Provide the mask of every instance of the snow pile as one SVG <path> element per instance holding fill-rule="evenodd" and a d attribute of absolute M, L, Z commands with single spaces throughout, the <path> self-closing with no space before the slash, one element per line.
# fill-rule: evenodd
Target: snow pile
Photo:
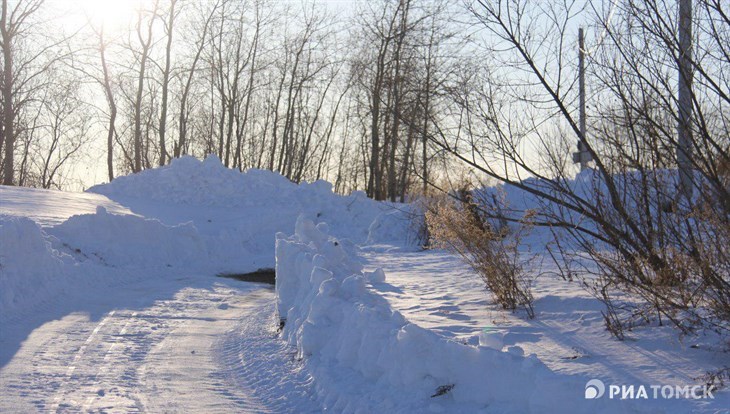
<path fill-rule="evenodd" d="M 571 401 L 582 400 L 585 381 L 573 377 L 555 375 L 533 356 L 524 357 L 517 346 L 505 353 L 485 346 L 475 347 L 447 340 L 430 331 L 410 323 L 383 298 L 367 287 L 386 280 L 382 270 L 364 274 L 348 246 L 327 235 L 327 226 L 301 218 L 297 222 L 294 236 L 287 238 L 279 233 L 276 244 L 277 308 L 279 316 L 286 320 L 283 335 L 290 344 L 294 345 L 315 380 L 318 391 L 327 408 L 339 412 L 398 412 L 419 410 L 472 412 L 487 409 L 494 412 L 548 412 L 560 405 L 561 397 L 572 392 Z M 589 401 L 571 408 L 577 411 L 597 408 L 597 402 Z"/>
<path fill-rule="evenodd" d="M 97 260 L 103 264 L 118 267 L 155 267 L 159 266 L 172 267 L 185 267 L 198 265 L 208 260 L 208 251 L 194 225 L 187 223 L 175 226 L 167 226 L 157 221 L 130 215 L 116 215 L 108 213 L 104 207 L 98 207 L 96 214 L 86 214 L 73 216 L 63 223 L 48 230 L 54 236 L 75 253 L 77 258 Z"/>
<path fill-rule="evenodd" d="M 26 303 L 41 300 L 48 296 L 52 286 L 58 287 L 64 283 L 64 260 L 70 259 L 52 248 L 47 236 L 35 222 L 26 218 L 4 216 L 0 215 L 0 310 L 4 315 L 8 311 Z M 53 292 L 59 292 L 54 287 Z"/>
<path fill-rule="evenodd" d="M 153 169 L 145 170 L 136 174 L 119 177 L 110 183 L 92 187 L 88 191 L 108 196 L 113 199 L 116 194 L 175 204 L 185 204 L 219 206 L 237 206 L 251 204 L 262 194 L 290 193 L 297 186 L 281 175 L 259 170 L 249 170 L 243 173 L 224 167 L 216 156 L 210 155 L 203 162 L 189 156 L 173 159 L 170 165 Z"/>
<path fill-rule="evenodd" d="M 358 243 L 382 243 L 398 240 L 403 242 L 416 239 L 406 234 L 410 231 L 408 218 L 402 206 L 378 202 L 367 198 L 363 192 L 356 191 L 347 196 L 334 195 L 331 183 L 321 180 L 297 185 L 276 172 L 252 169 L 242 172 L 225 167 L 216 156 L 210 155 L 203 162 L 191 157 L 175 158 L 170 165 L 118 178 L 110 183 L 93 187 L 87 191 L 104 195 L 147 217 L 155 217 L 168 224 L 181 223 L 180 210 L 215 211 L 215 221 L 226 218 L 225 228 L 200 218 L 198 212 L 184 218 L 193 221 L 200 232 L 218 236 L 221 232 L 247 235 L 240 240 L 248 241 L 247 250 L 255 254 L 273 256 L 274 235 L 278 232 L 290 233 L 298 216 L 302 213 L 315 220 L 328 222 L 334 234 Z M 370 232 L 371 226 L 383 213 L 387 215 L 387 233 L 380 231 Z M 163 205 L 174 205 L 179 207 L 173 213 L 149 206 L 150 201 Z M 260 240 L 262 245 L 249 245 Z M 223 238 L 232 238 L 224 233 Z"/>
<path fill-rule="evenodd" d="M 378 215 L 368 228 L 367 245 L 386 244 L 393 246 L 422 246 L 424 241 L 418 238 L 419 234 L 417 226 L 422 225 L 423 217 L 422 213 L 415 211 L 412 205 L 404 205 L 390 211 L 384 212 Z"/>
<path fill-rule="evenodd" d="M 626 226 L 618 213 L 611 207 L 613 202 L 606 178 L 599 170 L 587 169 L 577 174 L 573 179 L 560 178 L 552 179 L 544 179 L 532 177 L 522 180 L 519 185 L 503 184 L 475 189 L 475 199 L 489 209 L 508 219 L 504 223 L 494 219 L 492 223 L 497 229 L 503 225 L 515 226 L 527 213 L 536 214 L 535 221 L 560 222 L 568 223 L 567 228 L 582 228 L 588 231 L 602 233 L 595 221 L 580 213 L 562 205 L 561 200 L 567 204 L 588 209 L 600 207 L 597 211 L 606 220 L 619 228 Z M 676 170 L 660 169 L 641 172 L 635 171 L 616 174 L 610 178 L 621 204 L 643 231 L 650 231 L 649 227 L 659 225 L 655 222 L 647 221 L 646 209 L 650 210 L 654 221 L 659 220 L 657 212 L 674 203 L 678 203 L 680 208 L 684 209 L 685 198 L 678 197 L 679 178 Z M 566 231 L 562 226 L 538 226 L 532 229 L 532 233 L 524 242 L 540 249 Z M 701 202 L 701 191 L 694 191 L 694 201 L 696 205 Z M 707 181 L 697 173 L 695 178 L 697 183 L 702 183 Z M 598 247 L 603 243 L 598 239 L 593 239 Z M 543 193 L 546 197 L 538 197 L 533 192 Z M 569 246 L 567 241 L 563 247 Z"/>
<path fill-rule="evenodd" d="M 104 207 L 98 206 L 96 214 L 77 215 L 54 227 L 43 228 L 36 222 L 28 218 L 0 215 L 0 311 L 4 316 L 34 307 L 48 299 L 86 284 L 98 283 L 103 279 L 114 280 L 121 275 L 120 271 L 134 271 L 141 268 L 148 272 L 154 269 L 163 275 L 168 268 L 204 271 L 209 274 L 214 269 L 215 263 L 210 263 L 210 255 L 202 238 L 191 223 L 168 227 L 156 220 L 150 220 L 131 215 L 116 215 L 108 213 Z"/>

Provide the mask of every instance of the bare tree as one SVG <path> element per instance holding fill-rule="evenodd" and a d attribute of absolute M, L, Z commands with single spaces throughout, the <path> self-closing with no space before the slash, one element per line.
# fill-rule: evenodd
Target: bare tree
<path fill-rule="evenodd" d="M 37 166 L 38 186 L 48 189 L 53 187 L 60 190 L 63 177 L 59 177 L 61 171 L 80 151 L 90 140 L 90 132 L 92 121 L 88 114 L 89 106 L 81 101 L 78 96 L 79 88 L 79 80 L 63 74 L 56 74 L 55 86 L 43 102 L 42 112 L 44 120 L 41 128 L 44 135 L 34 142 L 36 155 L 33 159 L 40 160 Z"/>
<path fill-rule="evenodd" d="M 488 47 L 476 49 L 490 56 L 481 71 L 467 73 L 460 87 L 453 88 L 454 102 L 466 119 L 452 132 L 437 124 L 431 141 L 459 161 L 494 179 L 523 190 L 540 202 L 535 224 L 559 230 L 561 264 L 567 264 L 566 275 L 574 271 L 575 256 L 591 258 L 598 268 L 577 270 L 596 273 L 594 293 L 607 303 L 606 321 L 613 333 L 622 338 L 623 316 L 611 303 L 616 290 L 640 299 L 641 311 L 628 315 L 649 319 L 653 311 L 660 323 L 665 317 L 683 330 L 698 322 L 722 329 L 730 315 L 730 283 L 728 279 L 728 251 L 713 247 L 729 235 L 728 187 L 716 166 L 728 163 L 727 80 L 721 75 L 730 64 L 724 46 L 730 26 L 720 2 L 701 2 L 699 9 L 703 14 L 693 22 L 702 34 L 692 66 L 701 81 L 691 87 L 693 131 L 691 164 L 701 198 L 678 198 L 677 143 L 678 103 L 676 73 L 683 51 L 675 34 L 676 2 L 662 0 L 622 3 L 607 11 L 592 3 L 558 2 L 538 7 L 528 1 L 509 2 L 478 0 L 468 8 L 490 41 Z M 591 140 L 584 134 L 577 121 L 577 92 L 574 87 L 577 77 L 567 61 L 574 17 L 590 15 L 602 36 L 589 55 L 589 76 L 594 80 Z M 574 169 L 566 158 L 576 138 L 590 154 L 595 167 L 586 186 L 569 185 Z M 485 201 L 484 214 L 517 222 L 526 211 L 504 215 L 504 210 Z"/>
<path fill-rule="evenodd" d="M 159 142 L 160 152 L 159 165 L 162 166 L 166 163 L 168 156 L 166 148 L 166 133 L 168 102 L 168 94 L 171 66 L 171 60 L 173 33 L 175 20 L 179 12 L 175 9 L 178 0 L 170 0 L 170 3 L 165 26 L 165 32 L 167 37 L 167 41 L 165 51 L 165 63 L 162 75 L 162 94 L 160 106 L 161 110 L 159 125 Z"/>
<path fill-rule="evenodd" d="M 368 179 L 368 185 L 367 189 L 368 195 L 376 199 L 383 199 L 384 195 L 381 187 L 382 183 L 382 172 L 380 156 L 380 120 L 381 102 L 384 100 L 382 95 L 385 79 L 387 58 L 395 27 L 396 20 L 398 15 L 395 11 L 390 18 L 386 20 L 386 13 L 388 9 L 384 7 L 380 22 L 376 22 L 379 26 L 370 29 L 379 37 L 379 46 L 376 61 L 376 70 L 373 82 L 372 91 L 370 96 L 371 108 L 371 132 L 370 175 Z"/>
<path fill-rule="evenodd" d="M 254 82 L 257 68 L 256 63 L 259 50 L 259 43 L 262 27 L 265 24 L 264 19 L 263 3 L 257 1 L 254 6 L 255 10 L 255 22 L 253 38 L 248 55 L 250 58 L 248 80 L 246 88 L 246 98 L 243 111 L 242 119 L 238 118 L 240 121 L 237 126 L 236 150 L 234 160 L 234 164 L 237 168 L 242 169 L 242 153 L 243 135 L 248 122 L 250 111 L 252 98 L 254 90 Z"/>
<path fill-rule="evenodd" d="M 116 132 L 115 125 L 117 114 L 117 108 L 114 95 L 112 88 L 109 67 L 106 58 L 106 50 L 107 46 L 104 39 L 104 29 L 102 24 L 99 34 L 99 51 L 103 76 L 102 84 L 109 109 L 109 118 L 107 134 L 107 168 L 109 183 L 114 179 L 114 169 L 113 165 L 114 161 L 113 154 L 114 140 Z"/>
<path fill-rule="evenodd" d="M 210 12 L 206 13 L 206 17 L 201 28 L 199 30 L 199 38 L 196 42 L 195 54 L 187 72 L 179 104 L 179 116 L 178 139 L 174 149 L 174 157 L 178 157 L 187 153 L 188 118 L 189 118 L 188 98 L 193 84 L 194 77 L 198 69 L 198 65 L 202 53 L 206 45 L 206 39 L 211 21 L 219 5 L 217 1 L 211 8 Z"/>
<path fill-rule="evenodd" d="M 0 45 L 3 55 L 2 99 L 3 105 L 2 122 L 3 126 L 2 131 L 5 151 L 3 159 L 3 185 L 14 185 L 14 154 L 16 135 L 16 116 L 26 102 L 27 97 L 19 95 L 27 93 L 26 88 L 31 86 L 32 80 L 42 72 L 43 68 L 35 72 L 28 73 L 34 63 L 41 58 L 43 50 L 35 55 L 32 54 L 22 61 L 18 59 L 18 42 L 27 30 L 32 16 L 43 6 L 43 0 L 17 1 L 14 7 L 9 7 L 8 0 L 2 0 L 2 8 L 0 18 Z"/>
<path fill-rule="evenodd" d="M 159 4 L 159 0 L 154 0 L 152 11 L 139 10 L 136 28 L 136 33 L 141 49 L 139 52 L 139 65 L 137 81 L 136 96 L 134 103 L 134 134 L 133 138 L 134 152 L 134 159 L 133 172 L 138 172 L 142 170 L 142 111 L 147 65 L 148 60 L 153 40 L 153 27 L 156 17 Z M 143 25 L 145 13 L 149 15 L 145 26 Z"/>

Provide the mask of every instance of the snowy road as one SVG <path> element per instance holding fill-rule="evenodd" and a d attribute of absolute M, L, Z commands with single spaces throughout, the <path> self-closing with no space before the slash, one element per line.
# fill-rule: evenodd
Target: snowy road
<path fill-rule="evenodd" d="M 84 301 L 74 298 L 53 301 L 27 315 L 2 321 L 0 368 L 0 412 L 228 412 L 289 412 L 295 407 L 313 411 L 306 390 L 306 378 L 298 379 L 296 365 L 287 354 L 281 341 L 275 340 L 270 319 L 273 291 L 265 286 L 211 277 L 171 277 L 162 280 L 155 278 L 100 288 Z M 262 357 L 266 363 L 262 370 Z"/>
<path fill-rule="evenodd" d="M 119 267 L 102 264 L 75 263 L 67 274 L 50 276 L 64 279 L 64 284 L 54 281 L 48 295 L 25 298 L 10 312 L 0 312 L 0 413 L 69 412 L 166 412 L 243 413 L 320 412 L 320 405 L 312 399 L 311 380 L 286 343 L 276 336 L 273 287 L 215 277 L 213 269 L 184 270 L 167 267 L 148 267 L 132 262 Z M 30 217 L 46 229 L 59 224 L 75 214 L 93 214 L 100 205 L 115 214 L 134 214 L 128 209 L 104 196 L 90 193 L 68 193 L 0 186 L 0 215 Z M 89 258 L 56 241 L 55 246 L 83 261 Z M 239 247 L 234 258 L 248 258 Z M 209 208 L 202 208 L 200 214 L 210 214 Z M 152 237 L 143 232 L 133 237 Z M 211 219 L 201 221 L 210 225 Z"/>

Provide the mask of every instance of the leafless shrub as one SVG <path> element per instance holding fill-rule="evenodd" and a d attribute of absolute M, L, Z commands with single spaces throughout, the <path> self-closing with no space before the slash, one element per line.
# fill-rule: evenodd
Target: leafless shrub
<path fill-rule="evenodd" d="M 724 367 L 717 370 L 712 371 L 708 371 L 703 375 L 693 379 L 703 381 L 707 386 L 715 391 L 724 389 L 730 381 L 730 367 Z"/>
<path fill-rule="evenodd" d="M 710 329 L 720 333 L 729 331 L 730 309 L 730 230 L 725 213 L 715 208 L 718 204 L 705 202 L 690 210 L 684 210 L 676 204 L 669 210 L 663 212 L 657 205 L 652 211 L 651 225 L 655 227 L 654 233 L 650 233 L 654 239 L 642 254 L 631 251 L 621 243 L 597 243 L 595 239 L 571 233 L 562 237 L 569 240 L 555 245 L 565 274 L 573 274 L 582 258 L 587 264 L 580 271 L 587 289 L 607 306 L 604 315 L 607 329 L 619 339 L 624 339 L 626 330 L 630 330 L 636 326 L 651 323 L 662 325 L 669 322 L 687 334 L 699 329 Z"/>
<path fill-rule="evenodd" d="M 495 232 L 489 224 L 481 218 L 476 205 L 466 200 L 460 204 L 444 202 L 430 208 L 426 213 L 426 219 L 434 245 L 444 248 L 460 256 L 483 280 L 497 302 L 505 309 L 514 310 L 520 307 L 524 308 L 530 318 L 534 318 L 533 298 L 530 287 L 530 280 L 524 271 L 518 248 L 522 230 L 511 234 Z M 524 225 L 521 229 L 525 230 L 529 227 Z M 464 189 L 462 195 L 466 194 Z"/>

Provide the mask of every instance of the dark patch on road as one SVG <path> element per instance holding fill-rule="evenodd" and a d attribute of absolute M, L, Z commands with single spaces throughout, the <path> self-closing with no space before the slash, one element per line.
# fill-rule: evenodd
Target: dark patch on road
<path fill-rule="evenodd" d="M 218 277 L 222 277 L 234 279 L 245 282 L 264 283 L 272 285 L 275 285 L 275 269 L 265 268 L 263 269 L 259 269 L 253 272 L 247 273 L 222 273 L 217 275 Z"/>

